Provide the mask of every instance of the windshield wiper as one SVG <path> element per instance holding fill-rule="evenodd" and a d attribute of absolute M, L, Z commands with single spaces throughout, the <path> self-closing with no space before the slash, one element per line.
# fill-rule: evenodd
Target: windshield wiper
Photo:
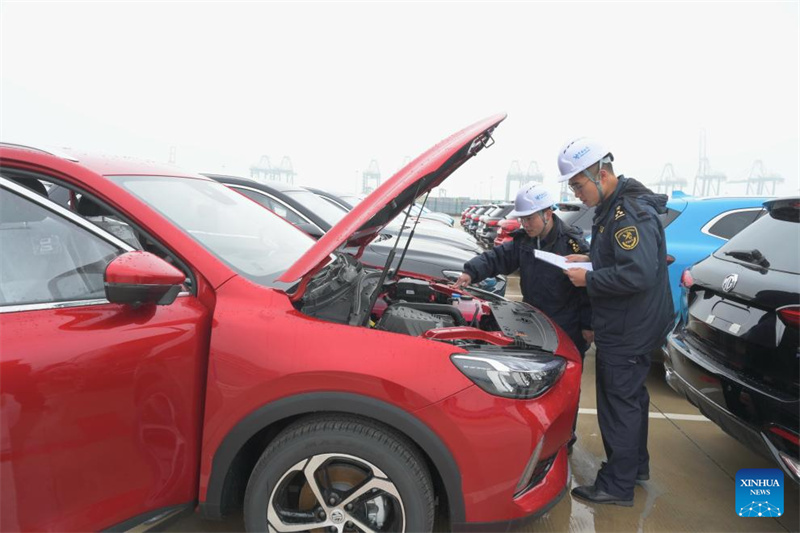
<path fill-rule="evenodd" d="M 740 250 L 724 252 L 724 255 L 729 256 L 742 261 L 758 265 L 765 268 L 769 268 L 770 264 L 760 251 L 756 249 L 751 250 Z"/>

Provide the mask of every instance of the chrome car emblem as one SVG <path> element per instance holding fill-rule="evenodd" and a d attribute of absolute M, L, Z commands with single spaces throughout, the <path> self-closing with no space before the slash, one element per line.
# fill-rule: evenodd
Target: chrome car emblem
<path fill-rule="evenodd" d="M 724 279 L 722 284 L 722 288 L 724 292 L 728 293 L 732 291 L 736 284 L 738 280 L 738 274 L 731 274 Z"/>
<path fill-rule="evenodd" d="M 343 522 L 345 517 L 343 512 L 342 511 L 337 509 L 332 511 L 330 517 L 331 517 L 331 521 L 335 524 L 340 524 Z"/>

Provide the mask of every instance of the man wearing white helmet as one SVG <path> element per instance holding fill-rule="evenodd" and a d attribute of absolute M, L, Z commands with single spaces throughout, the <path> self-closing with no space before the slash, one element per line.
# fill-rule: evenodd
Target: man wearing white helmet
<path fill-rule="evenodd" d="M 519 270 L 523 301 L 540 309 L 562 328 L 571 337 L 582 357 L 592 341 L 591 320 L 591 310 L 585 290 L 573 286 L 559 268 L 534 257 L 534 250 L 539 249 L 562 255 L 585 253 L 589 248 L 580 230 L 562 222 L 553 211 L 554 203 L 552 196 L 541 184 L 529 183 L 522 187 L 517 194 L 514 209 L 506 218 L 518 217 L 522 228 L 512 233 L 513 239 L 474 258 L 464 265 L 464 272 L 455 283 L 455 287 L 462 287 L 499 274 L 507 275 Z"/>
<path fill-rule="evenodd" d="M 570 261 L 592 261 L 592 272 L 577 267 L 564 272 L 575 287 L 586 287 L 592 305 L 596 352 L 596 383 L 598 419 L 607 459 L 602 465 L 594 484 L 576 487 L 571 492 L 576 497 L 594 503 L 633 506 L 635 482 L 649 479 L 649 456 L 647 448 L 649 397 L 645 384 L 650 366 L 650 353 L 661 346 L 673 321 L 673 309 L 667 273 L 665 233 L 658 214 L 666 212 L 666 195 L 655 194 L 637 181 L 614 173 L 612 154 L 595 140 L 580 138 L 567 143 L 559 153 L 560 182 L 568 181 L 570 189 L 587 207 L 595 207 L 590 254 L 567 256 Z"/>

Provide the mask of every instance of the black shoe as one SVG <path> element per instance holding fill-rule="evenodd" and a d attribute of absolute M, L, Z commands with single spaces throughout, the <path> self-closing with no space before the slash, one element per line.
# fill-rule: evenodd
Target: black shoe
<path fill-rule="evenodd" d="M 649 473 L 638 473 L 636 477 L 636 481 L 639 482 L 647 481 L 651 478 L 650 477 Z M 601 465 L 601 469 L 606 466 L 606 462 L 602 462 Z"/>
<path fill-rule="evenodd" d="M 597 504 L 611 504 L 628 507 L 632 507 L 634 504 L 633 499 L 621 499 L 596 488 L 594 485 L 585 485 L 572 489 L 571 494 L 576 498 Z"/>

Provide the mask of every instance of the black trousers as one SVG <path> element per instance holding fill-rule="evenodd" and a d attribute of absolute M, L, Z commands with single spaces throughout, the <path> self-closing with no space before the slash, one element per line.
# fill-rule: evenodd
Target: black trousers
<path fill-rule="evenodd" d="M 599 350 L 597 354 L 596 377 L 597 407 L 599 425 L 607 458 L 606 465 L 599 471 L 595 484 L 597 488 L 622 499 L 633 499 L 634 490 L 637 474 L 649 474 L 649 455 L 647 449 L 649 403 L 649 394 L 646 388 L 646 380 L 650 367 L 650 354 L 641 355 L 628 358 L 605 358 Z"/>

